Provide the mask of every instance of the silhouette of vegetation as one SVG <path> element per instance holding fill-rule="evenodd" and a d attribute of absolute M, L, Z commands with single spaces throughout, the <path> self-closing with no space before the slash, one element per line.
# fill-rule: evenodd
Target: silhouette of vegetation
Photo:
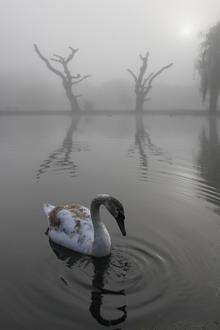
<path fill-rule="evenodd" d="M 143 110 L 144 103 L 149 99 L 148 95 L 152 87 L 152 84 L 156 77 L 157 78 L 164 71 L 170 68 L 173 64 L 174 63 L 170 63 L 170 64 L 163 67 L 159 70 L 155 72 L 150 72 L 152 73 L 148 74 L 147 73 L 149 58 L 149 52 L 147 52 L 145 56 L 139 55 L 142 63 L 141 64 L 139 71 L 140 72 L 136 75 L 131 69 L 127 69 L 127 70 L 131 75 L 133 78 L 135 82 L 135 93 L 136 97 L 135 106 L 135 111 L 140 112 L 144 111 Z"/>
<path fill-rule="evenodd" d="M 200 77 L 200 88 L 202 95 L 202 99 L 204 103 L 209 94 L 209 109 L 211 113 L 215 112 L 217 108 L 219 94 L 220 88 L 220 22 L 219 22 L 210 28 L 205 34 L 201 34 L 202 36 L 202 40 L 200 46 L 200 52 L 197 61 L 196 67 L 199 73 Z"/>
<path fill-rule="evenodd" d="M 81 112 L 81 110 L 77 100 L 77 98 L 81 96 L 82 95 L 75 95 L 72 90 L 73 86 L 80 83 L 81 82 L 89 77 L 91 76 L 89 75 L 85 75 L 83 76 L 80 74 L 73 75 L 70 71 L 69 67 L 68 66 L 70 62 L 71 61 L 72 61 L 75 55 L 78 51 L 80 49 L 75 49 L 71 47 L 69 47 L 70 51 L 70 54 L 66 57 L 61 56 L 53 53 L 53 57 L 49 60 L 44 56 L 43 56 L 38 47 L 35 43 L 34 48 L 36 52 L 41 59 L 45 63 L 48 68 L 48 69 L 61 78 L 64 89 L 65 89 L 66 95 L 70 103 L 72 113 L 77 113 Z M 58 70 L 58 69 L 53 66 L 50 61 L 52 61 L 58 63 L 62 66 L 63 70 L 63 71 Z"/>
<path fill-rule="evenodd" d="M 210 202 L 220 207 L 220 170 L 219 172 L 220 166 L 220 144 L 218 135 L 217 124 L 215 116 L 209 116 L 208 121 L 209 119 L 209 130 L 208 135 L 203 128 L 203 130 L 200 136 L 200 149 L 199 154 L 197 158 L 197 163 L 199 167 L 201 176 L 210 187 L 212 187 L 212 193 L 205 194 L 205 198 Z"/>

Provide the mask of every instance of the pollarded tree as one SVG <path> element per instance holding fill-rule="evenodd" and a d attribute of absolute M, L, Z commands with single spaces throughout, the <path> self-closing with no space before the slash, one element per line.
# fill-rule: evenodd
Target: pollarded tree
<path fill-rule="evenodd" d="M 197 69 L 200 75 L 200 87 L 202 95 L 203 101 L 204 102 L 209 94 L 209 109 L 211 113 L 215 112 L 217 108 L 218 99 L 220 90 L 220 22 L 219 22 L 213 26 L 204 34 L 202 34 L 202 41 L 200 45 L 200 52 L 197 61 Z"/>
<path fill-rule="evenodd" d="M 79 74 L 73 75 L 70 71 L 69 67 L 68 66 L 70 62 L 74 57 L 78 50 L 71 47 L 69 47 L 70 51 L 70 54 L 66 57 L 61 56 L 56 54 L 54 54 L 52 58 L 49 60 L 44 56 L 43 56 L 38 47 L 35 43 L 34 48 L 39 57 L 44 61 L 49 70 L 50 70 L 54 73 L 61 78 L 64 89 L 65 89 L 66 95 L 70 103 L 72 113 L 80 113 L 81 111 L 80 107 L 77 100 L 78 96 L 74 94 L 72 89 L 74 85 L 75 85 L 90 77 L 90 75 L 86 75 L 82 76 Z M 63 71 L 58 70 L 58 69 L 51 64 L 50 60 L 54 62 L 56 62 L 62 65 Z"/>
<path fill-rule="evenodd" d="M 170 64 L 163 67 L 159 70 L 155 72 L 153 72 L 148 75 L 147 74 L 148 65 L 149 57 L 149 52 L 147 52 L 145 56 L 140 55 L 141 63 L 142 61 L 139 71 L 140 72 L 136 75 L 132 70 L 128 69 L 127 70 L 132 76 L 135 82 L 135 92 L 136 98 L 135 107 L 135 111 L 140 112 L 144 111 L 143 110 L 144 103 L 148 100 L 148 95 L 152 87 L 152 84 L 155 78 L 159 76 L 161 73 L 169 68 L 174 64 L 170 62 Z"/>

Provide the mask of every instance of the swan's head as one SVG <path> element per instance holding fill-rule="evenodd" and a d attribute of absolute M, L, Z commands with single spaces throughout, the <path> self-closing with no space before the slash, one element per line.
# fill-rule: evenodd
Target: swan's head
<path fill-rule="evenodd" d="M 124 224 L 125 217 L 124 210 L 123 206 L 120 201 L 113 197 L 108 195 L 102 195 L 100 196 L 104 199 L 103 203 L 110 213 L 115 219 L 123 236 L 126 236 L 125 223 Z"/>

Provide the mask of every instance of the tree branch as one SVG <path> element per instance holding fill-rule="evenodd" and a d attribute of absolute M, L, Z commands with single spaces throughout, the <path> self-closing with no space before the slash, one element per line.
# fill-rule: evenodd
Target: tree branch
<path fill-rule="evenodd" d="M 163 67 L 154 74 L 153 74 L 149 80 L 148 84 L 146 88 L 144 88 L 143 93 L 144 97 L 146 97 L 146 96 L 149 92 L 152 87 L 152 83 L 154 79 L 158 76 L 164 71 L 171 67 L 173 64 L 174 63 L 170 63 L 170 64 Z"/>
<path fill-rule="evenodd" d="M 146 60 L 147 63 L 149 56 L 149 52 L 147 52 L 145 56 L 140 55 L 142 54 L 139 55 L 142 61 Z"/>
<path fill-rule="evenodd" d="M 72 75 L 71 78 L 73 79 L 77 79 L 81 78 L 81 75 L 79 74 L 75 74 L 77 75 Z"/>
<path fill-rule="evenodd" d="M 126 70 L 131 74 L 135 81 L 136 83 L 137 81 L 138 80 L 136 75 L 134 74 L 132 70 L 128 69 Z"/>
<path fill-rule="evenodd" d="M 149 56 L 149 51 L 148 53 L 147 51 L 146 56 L 139 55 L 143 63 L 142 64 L 140 68 L 140 70 L 138 78 L 138 83 L 141 85 L 145 74 L 147 69 Z"/>
<path fill-rule="evenodd" d="M 74 56 L 76 53 L 76 51 L 77 53 L 79 49 L 77 49 L 79 48 L 75 49 L 71 47 L 68 48 L 72 51 L 71 52 L 70 54 L 65 61 L 67 63 L 71 60 L 72 60 Z"/>
<path fill-rule="evenodd" d="M 58 58 L 61 63 L 64 62 L 65 62 L 65 58 L 59 55 L 55 54 L 52 55 L 57 58 Z"/>
<path fill-rule="evenodd" d="M 147 87 L 143 89 L 143 93 L 144 99 L 145 101 L 146 97 L 151 89 L 152 88 L 152 84 L 148 84 L 148 86 Z"/>
<path fill-rule="evenodd" d="M 53 67 L 47 58 L 44 57 L 41 53 L 37 45 L 35 44 L 34 43 L 34 48 L 39 57 L 44 61 L 49 70 L 50 70 L 55 73 L 55 74 L 59 76 L 64 80 L 65 78 L 66 77 L 62 74 L 63 73 Z"/>
<path fill-rule="evenodd" d="M 152 73 L 150 74 L 144 79 L 143 84 L 143 88 L 145 85 L 148 81 L 154 74 L 155 73 Z"/>
<path fill-rule="evenodd" d="M 72 81 L 72 85 L 77 84 L 90 77 L 92 75 L 86 75 L 84 76 L 78 80 L 73 82 Z"/>
<path fill-rule="evenodd" d="M 164 71 L 171 67 L 173 64 L 174 63 L 170 63 L 170 64 L 163 67 L 154 74 L 153 75 L 150 79 L 149 82 L 150 85 L 154 79 Z"/>
<path fill-rule="evenodd" d="M 51 61 L 57 62 L 62 64 L 63 63 L 59 60 L 54 58 L 50 58 Z"/>

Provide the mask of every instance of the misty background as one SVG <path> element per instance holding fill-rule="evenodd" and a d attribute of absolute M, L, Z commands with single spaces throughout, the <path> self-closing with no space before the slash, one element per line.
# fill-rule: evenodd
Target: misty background
<path fill-rule="evenodd" d="M 151 1 L 143 0 L 82 0 L 78 1 L 72 0 L 43 0 L 35 1 L 31 0 L 7 1 L 1 0 L 0 34 L 1 38 L 0 85 L 0 110 L 10 109 L 29 110 L 70 110 L 60 79 L 47 69 L 45 65 L 34 52 L 33 43 L 37 44 L 44 55 L 49 58 L 55 53 L 64 56 L 68 55 L 68 47 L 80 48 L 71 64 L 72 73 L 90 74 L 92 76 L 76 87 L 81 95 L 80 104 L 85 110 L 131 110 L 134 106 L 133 82 L 126 69 L 130 68 L 136 72 L 140 66 L 139 55 L 150 51 L 149 71 L 154 70 L 173 61 L 174 66 L 157 79 L 150 94 L 150 100 L 145 104 L 145 108 L 152 109 L 201 109 L 207 106 L 201 104 L 199 90 L 199 80 L 195 72 L 195 59 L 199 50 L 199 32 L 204 31 L 219 19 L 220 7 L 219 0 L 204 1 L 194 0 L 177 1 L 173 0 L 164 1 L 160 0 Z"/>

